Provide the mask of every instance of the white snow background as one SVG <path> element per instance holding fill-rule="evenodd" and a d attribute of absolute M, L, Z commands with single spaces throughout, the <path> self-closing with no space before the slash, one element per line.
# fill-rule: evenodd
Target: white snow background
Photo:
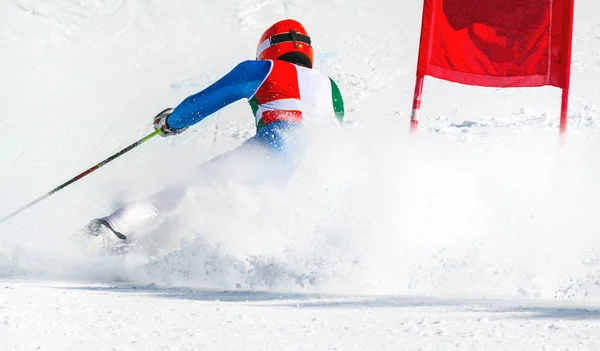
<path fill-rule="evenodd" d="M 173 139 L 155 138 L 0 225 L 0 350 L 42 349 L 59 350 L 182 350 L 218 350 L 589 349 L 600 348 L 600 216 L 600 123 L 600 3 L 593 0 L 576 0 L 569 132 L 563 144 L 558 137 L 559 89 L 485 89 L 426 79 L 420 133 L 409 136 L 408 123 L 414 84 L 422 2 L 418 0 L 151 1 L 147 0 L 0 0 L 0 203 L 0 216 L 9 213 L 151 132 L 151 117 L 212 83 L 242 60 L 254 58 L 256 44 L 262 31 L 277 20 L 291 16 L 304 23 L 313 39 L 317 68 L 336 80 L 345 98 L 347 115 L 344 135 L 314 135 L 314 144 L 283 196 L 269 188 L 250 189 L 225 183 L 221 189 L 200 189 L 176 216 L 150 233 L 161 249 L 147 247 L 124 257 L 96 257 L 83 253 L 72 239 L 90 219 L 110 213 L 117 205 L 155 193 L 207 160 L 235 147 L 253 134 L 253 118 L 246 102 L 237 102 Z"/>

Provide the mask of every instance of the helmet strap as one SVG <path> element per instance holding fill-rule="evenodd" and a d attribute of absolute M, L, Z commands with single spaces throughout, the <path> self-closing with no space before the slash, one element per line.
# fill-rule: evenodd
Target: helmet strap
<path fill-rule="evenodd" d="M 298 40 L 296 31 L 290 29 L 290 31 L 289 33 L 292 39 L 295 48 L 298 48 L 298 44 L 297 42 Z"/>

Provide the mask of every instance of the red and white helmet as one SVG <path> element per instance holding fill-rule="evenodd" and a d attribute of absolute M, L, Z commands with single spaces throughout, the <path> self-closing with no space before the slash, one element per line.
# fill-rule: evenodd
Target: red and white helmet
<path fill-rule="evenodd" d="M 258 60 L 282 60 L 310 68 L 313 66 L 313 49 L 311 45 L 311 40 L 306 30 L 302 24 L 292 19 L 285 19 L 274 24 L 265 31 L 260 38 L 257 49 L 257 54 L 256 56 Z"/>

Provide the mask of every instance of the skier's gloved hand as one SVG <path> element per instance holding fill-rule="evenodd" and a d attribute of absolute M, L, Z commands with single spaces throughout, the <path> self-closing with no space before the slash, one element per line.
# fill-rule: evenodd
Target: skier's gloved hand
<path fill-rule="evenodd" d="M 184 131 L 186 128 L 181 129 L 177 130 L 174 130 L 170 128 L 167 121 L 169 116 L 173 112 L 173 108 L 167 108 L 159 113 L 154 119 L 153 124 L 155 130 L 161 130 L 161 136 L 165 137 L 178 134 Z"/>

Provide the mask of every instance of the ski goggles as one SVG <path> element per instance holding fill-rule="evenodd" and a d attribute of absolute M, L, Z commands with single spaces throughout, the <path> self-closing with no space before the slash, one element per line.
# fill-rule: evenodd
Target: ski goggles
<path fill-rule="evenodd" d="M 310 37 L 296 32 L 291 30 L 287 33 L 277 34 L 272 36 L 261 43 L 258 47 L 256 56 L 258 57 L 267 49 L 272 46 L 285 42 L 293 42 L 295 48 L 298 48 L 298 43 L 302 43 L 311 46 L 311 41 Z"/>

